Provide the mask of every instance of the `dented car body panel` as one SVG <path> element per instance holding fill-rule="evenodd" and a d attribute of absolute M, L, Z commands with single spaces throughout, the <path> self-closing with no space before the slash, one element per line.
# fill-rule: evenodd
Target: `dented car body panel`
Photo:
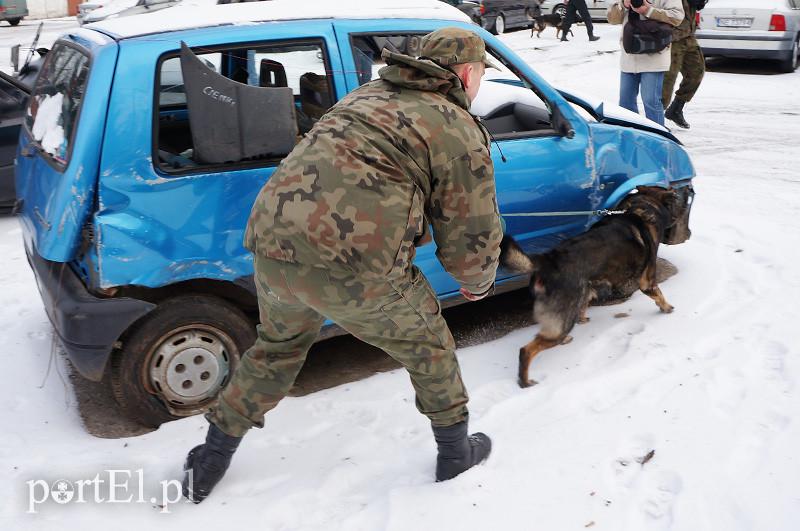
<path fill-rule="evenodd" d="M 154 88 L 159 86 L 159 69 L 165 57 L 177 56 L 182 41 L 194 49 L 212 52 L 221 46 L 283 40 L 321 43 L 334 102 L 360 85 L 352 48 L 355 37 L 365 32 L 422 34 L 447 25 L 462 25 L 480 33 L 493 53 L 526 81 L 511 89 L 530 92 L 532 85 L 553 117 L 553 130 L 533 135 L 500 135 L 490 148 L 495 165 L 498 202 L 508 230 L 528 251 L 545 251 L 565 239 L 585 231 L 599 219 L 599 210 L 612 208 L 638 185 L 675 186 L 689 185 L 695 172 L 683 147 L 663 133 L 638 124 L 605 123 L 601 116 L 593 121 L 585 119 L 577 108 L 496 37 L 473 25 L 450 21 L 402 19 L 293 21 L 212 27 L 118 39 L 86 27 L 61 39 L 58 45 L 79 47 L 91 60 L 85 96 L 93 105 L 82 105 L 77 128 L 70 143 L 71 155 L 65 165 L 54 161 L 42 150 L 30 127 L 23 127 L 18 154 L 17 188 L 26 245 L 43 294 L 58 289 L 59 280 L 51 272 L 53 264 L 61 264 L 60 274 L 75 276 L 71 291 L 86 290 L 76 300 L 93 299 L 92 315 L 104 302 L 126 300 L 126 313 L 99 340 L 88 329 L 60 326 L 65 315 L 50 316 L 75 365 L 84 376 L 99 380 L 114 343 L 107 338 L 123 331 L 156 306 L 153 301 L 183 288 L 198 290 L 211 283 L 242 288 L 254 297 L 252 256 L 242 245 L 244 229 L 255 197 L 277 164 L 212 171 L 189 169 L 171 173 L 159 166 L 154 123 L 160 119 Z M 442 300 L 458 301 L 458 285 L 436 260 L 434 243 L 419 247 L 416 261 Z M 498 288 L 514 286 L 520 277 L 499 270 Z M 87 315 L 83 302 L 61 312 Z M 505 83 L 486 80 L 484 84 L 489 91 Z"/>
<path fill-rule="evenodd" d="M 81 100 L 91 100 L 93 105 L 81 105 L 74 110 L 79 127 L 68 135 L 65 154 L 45 153 L 46 136 L 39 142 L 33 137 L 33 130 L 39 129 L 38 121 L 23 126 L 17 150 L 15 180 L 21 221 L 28 244 L 44 259 L 56 262 L 67 262 L 75 258 L 78 252 L 81 230 L 94 205 L 94 194 L 97 186 L 103 133 L 107 119 L 107 104 L 116 66 L 117 46 L 113 39 L 85 30 L 79 30 L 59 40 L 58 48 L 74 50 L 74 54 L 84 57 L 90 70 Z M 43 67 L 44 76 L 40 75 L 34 87 L 41 95 L 29 98 L 28 117 L 34 105 L 43 106 L 48 98 L 48 72 L 54 72 L 59 65 L 47 60 Z M 51 129 L 58 129 L 57 125 L 44 123 L 41 128 L 51 125 Z M 48 117 L 41 114 L 43 121 Z M 60 148 L 54 146 L 54 152 Z"/>

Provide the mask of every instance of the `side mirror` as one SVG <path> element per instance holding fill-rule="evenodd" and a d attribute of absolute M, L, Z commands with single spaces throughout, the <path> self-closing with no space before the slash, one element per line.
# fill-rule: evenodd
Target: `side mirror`
<path fill-rule="evenodd" d="M 560 136 L 570 139 L 574 138 L 575 132 L 570 123 L 564 116 L 561 111 L 557 106 L 554 106 L 552 112 L 553 127 Z"/>

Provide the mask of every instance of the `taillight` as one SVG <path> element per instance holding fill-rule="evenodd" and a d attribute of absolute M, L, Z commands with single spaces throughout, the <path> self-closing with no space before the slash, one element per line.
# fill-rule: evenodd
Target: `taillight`
<path fill-rule="evenodd" d="M 701 16 L 699 12 L 697 12 L 695 18 L 695 25 L 699 28 L 701 20 Z"/>
<path fill-rule="evenodd" d="M 770 21 L 770 25 L 769 30 L 772 31 L 786 31 L 786 21 L 784 15 L 778 14 L 773 14 Z"/>
<path fill-rule="evenodd" d="M 486 10 L 485 6 L 484 4 L 480 4 L 479 11 L 481 15 L 484 15 Z"/>

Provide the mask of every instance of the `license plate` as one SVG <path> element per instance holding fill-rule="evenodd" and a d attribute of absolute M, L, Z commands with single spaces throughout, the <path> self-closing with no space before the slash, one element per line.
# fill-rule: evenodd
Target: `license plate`
<path fill-rule="evenodd" d="M 717 18 L 717 26 L 720 27 L 745 28 L 750 28 L 753 22 L 753 18 Z"/>

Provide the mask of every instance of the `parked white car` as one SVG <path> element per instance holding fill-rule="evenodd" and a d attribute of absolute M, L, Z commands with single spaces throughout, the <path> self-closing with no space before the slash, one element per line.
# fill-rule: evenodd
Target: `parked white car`
<path fill-rule="evenodd" d="M 607 21 L 607 7 L 609 2 L 606 0 L 586 0 L 587 7 L 593 20 L 602 21 Z M 558 13 L 564 18 L 566 14 L 566 0 L 544 0 L 540 5 L 541 12 L 544 14 Z M 581 18 L 579 12 L 577 17 Z"/>
<path fill-rule="evenodd" d="M 139 0 L 91 0 L 79 5 L 77 19 L 80 25 L 86 24 L 99 21 L 133 7 L 136 6 Z"/>
<path fill-rule="evenodd" d="M 793 72 L 797 67 L 800 54 L 800 0 L 711 0 L 700 14 L 700 25 L 697 31 L 697 38 L 705 57 L 716 56 L 738 58 L 778 60 L 782 71 Z"/>

